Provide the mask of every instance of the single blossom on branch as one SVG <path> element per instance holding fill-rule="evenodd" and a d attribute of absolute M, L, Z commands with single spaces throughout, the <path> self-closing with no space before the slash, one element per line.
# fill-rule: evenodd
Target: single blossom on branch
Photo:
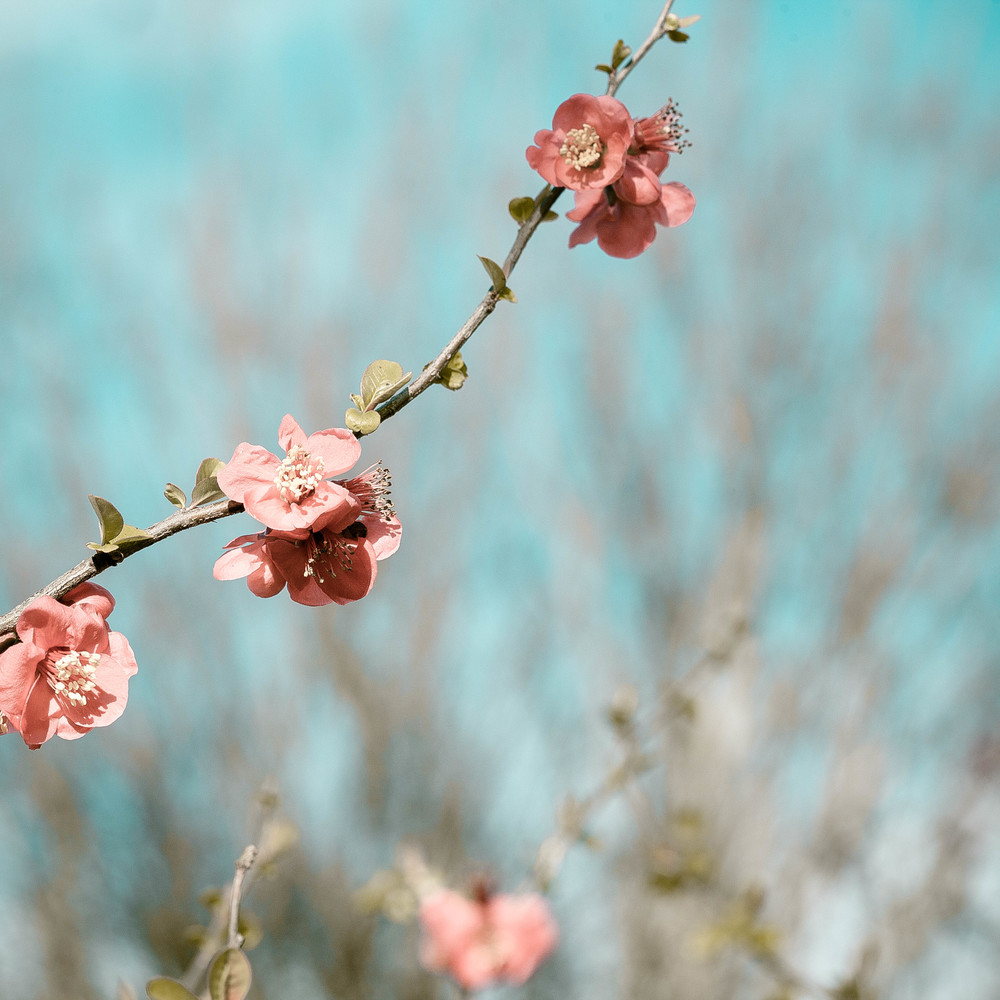
<path fill-rule="evenodd" d="M 696 199 L 687 187 L 677 182 L 662 183 L 660 177 L 669 164 L 671 153 L 680 153 L 688 144 L 679 111 L 671 100 L 653 116 L 633 120 L 624 104 L 613 97 L 576 94 L 561 104 L 554 115 L 553 129 L 536 132 L 535 145 L 526 150 L 527 161 L 548 183 L 575 191 L 575 207 L 566 217 L 581 224 L 570 236 L 569 247 L 597 239 L 600 249 L 614 257 L 629 258 L 639 255 L 654 241 L 657 224 L 670 227 L 685 223 L 692 215 Z"/>
<path fill-rule="evenodd" d="M 123 713 L 128 697 L 128 681 L 137 671 L 136 658 L 123 634 L 109 630 L 106 620 L 116 603 L 110 593 L 99 585 L 84 583 L 66 594 L 61 601 L 45 596 L 35 599 L 19 616 L 15 632 L 20 641 L 0 653 L 0 715 L 6 719 L 5 730 L 15 729 L 29 747 L 36 748 L 54 736 L 69 740 L 78 739 L 94 728 L 107 726 Z"/>

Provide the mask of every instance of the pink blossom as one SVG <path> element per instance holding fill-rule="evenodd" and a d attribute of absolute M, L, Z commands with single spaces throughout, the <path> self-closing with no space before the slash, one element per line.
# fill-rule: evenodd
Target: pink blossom
<path fill-rule="evenodd" d="M 577 94 L 564 101 L 555 112 L 552 130 L 539 130 L 534 137 L 535 145 L 525 150 L 528 163 L 551 185 L 579 191 L 605 187 L 619 178 L 624 170 L 626 155 L 633 138 L 634 128 L 632 118 L 624 105 L 614 97 Z"/>
<path fill-rule="evenodd" d="M 554 948 L 558 939 L 558 928 L 543 897 L 535 893 L 484 895 L 482 899 L 474 900 L 450 890 L 438 890 L 425 898 L 420 907 L 419 916 L 424 935 L 421 946 L 421 962 L 429 971 L 449 973 L 464 989 L 478 990 L 498 981 L 519 985 L 525 982 Z"/>
<path fill-rule="evenodd" d="M 283 460 L 262 447 L 244 442 L 235 449 L 232 459 L 218 475 L 219 486 L 230 499 L 243 503 L 248 513 L 269 528 L 282 531 L 319 530 L 333 523 L 351 523 L 359 513 L 355 500 L 342 485 L 326 481 L 331 477 L 348 471 L 360 457 L 360 444 L 353 433 L 343 428 L 333 428 L 316 432 L 307 436 L 291 415 L 285 415 L 279 427 L 278 441 L 287 454 Z"/>
<path fill-rule="evenodd" d="M 401 538 L 401 527 L 389 500 L 390 476 L 380 464 L 359 476 L 339 484 L 352 499 L 341 517 L 318 530 L 269 531 L 237 537 L 226 546 L 227 552 L 217 560 L 213 572 L 219 580 L 246 578 L 250 591 L 261 598 L 274 596 L 287 586 L 292 601 L 311 606 L 349 603 L 367 595 L 375 580 L 378 562 L 396 552 Z"/>
<path fill-rule="evenodd" d="M 660 196 L 650 204 L 635 204 L 622 198 L 614 187 L 599 191 L 576 192 L 576 206 L 566 217 L 581 224 L 570 235 L 569 247 L 589 242 L 596 237 L 600 248 L 609 255 L 621 258 L 632 258 L 642 253 L 655 239 L 657 224 L 669 227 L 681 225 L 692 216 L 696 199 L 687 187 L 677 182 L 661 184 Z"/>
<path fill-rule="evenodd" d="M 114 606 L 114 599 L 104 588 L 88 583 L 73 589 L 60 601 L 44 595 L 31 602 L 17 619 L 16 632 L 20 642 L 0 652 L 0 710 L 9 728 L 18 731 L 29 747 L 36 748 L 52 737 L 75 740 L 93 728 L 109 725 L 121 715 L 127 703 L 129 678 L 137 672 L 136 660 L 125 636 L 108 628 L 105 619 Z"/>
<path fill-rule="evenodd" d="M 575 207 L 566 217 L 580 224 L 570 236 L 569 247 L 597 239 L 599 247 L 611 256 L 629 259 L 642 253 L 655 239 L 657 224 L 671 227 L 684 224 L 694 211 L 695 199 L 689 189 L 678 182 L 661 183 L 660 176 L 669 164 L 671 154 L 680 152 L 690 144 L 684 137 L 688 131 L 680 125 L 681 113 L 672 100 L 653 115 L 633 121 L 633 138 L 620 176 L 602 192 L 594 189 L 575 192 Z"/>

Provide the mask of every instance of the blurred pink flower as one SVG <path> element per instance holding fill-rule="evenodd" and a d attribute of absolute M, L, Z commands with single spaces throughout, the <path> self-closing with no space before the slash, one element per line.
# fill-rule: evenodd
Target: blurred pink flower
<path fill-rule="evenodd" d="M 399 548 L 401 527 L 389 500 L 390 474 L 379 464 L 359 476 L 338 484 L 350 498 L 340 517 L 319 530 L 269 531 L 237 537 L 225 546 L 228 551 L 217 560 L 212 574 L 219 580 L 246 578 L 250 591 L 261 598 L 275 596 L 286 586 L 292 601 L 309 606 L 350 603 L 367 595 L 374 582 L 378 561 L 391 555 Z"/>
<path fill-rule="evenodd" d="M 248 513 L 269 528 L 282 531 L 319 530 L 334 522 L 351 523 L 359 513 L 356 502 L 342 485 L 326 480 L 350 469 L 360 457 L 361 447 L 353 433 L 343 428 L 330 428 L 307 436 L 291 415 L 285 415 L 279 427 L 278 442 L 287 454 L 282 460 L 262 447 L 244 442 L 237 446 L 230 461 L 218 475 L 219 486 L 230 499 L 243 503 Z"/>
<path fill-rule="evenodd" d="M 604 187 L 614 182 L 623 173 L 626 155 L 633 138 L 633 121 L 625 106 L 614 97 L 577 94 L 564 101 L 555 112 L 552 130 L 539 130 L 534 137 L 535 144 L 526 150 L 527 161 L 549 184 L 578 191 Z"/>
<path fill-rule="evenodd" d="M 659 197 L 650 204 L 637 204 L 627 200 L 617 193 L 617 187 L 608 188 L 603 191 L 576 192 L 576 207 L 566 214 L 569 219 L 581 223 L 570 236 L 569 247 L 589 242 L 596 237 L 600 248 L 609 255 L 620 258 L 632 258 L 642 253 L 655 239 L 657 224 L 669 227 L 681 225 L 692 216 L 696 199 L 687 187 L 677 181 L 661 185 Z"/>
<path fill-rule="evenodd" d="M 481 900 L 473 900 L 451 890 L 439 890 L 426 897 L 421 904 L 419 916 L 424 935 L 421 946 L 421 963 L 431 972 L 447 972 L 465 989 L 478 990 L 498 981 L 515 984 L 523 984 L 555 947 L 558 939 L 558 927 L 544 898 L 536 893 L 485 895 Z"/>
<path fill-rule="evenodd" d="M 114 599 L 104 588 L 88 583 L 73 589 L 60 601 L 44 595 L 31 602 L 20 615 L 15 629 L 20 642 L 0 652 L 0 709 L 9 728 L 18 731 L 29 747 L 36 748 L 53 736 L 75 740 L 93 728 L 107 726 L 122 714 L 128 698 L 128 680 L 138 671 L 134 655 L 125 636 L 108 628 L 105 619 L 114 607 Z"/>

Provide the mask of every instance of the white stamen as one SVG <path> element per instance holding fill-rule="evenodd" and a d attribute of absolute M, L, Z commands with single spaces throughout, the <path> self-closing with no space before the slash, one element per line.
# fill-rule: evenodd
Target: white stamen
<path fill-rule="evenodd" d="M 282 500 L 289 504 L 298 503 L 313 493 L 316 487 L 323 478 L 324 464 L 321 458 L 313 458 L 303 447 L 295 445 L 288 450 L 286 457 L 280 464 L 274 483 Z"/>
<path fill-rule="evenodd" d="M 585 124 L 578 128 L 567 131 L 565 140 L 559 151 L 560 156 L 573 167 L 581 170 L 595 166 L 600 160 L 605 149 L 598 133 L 591 124 Z"/>

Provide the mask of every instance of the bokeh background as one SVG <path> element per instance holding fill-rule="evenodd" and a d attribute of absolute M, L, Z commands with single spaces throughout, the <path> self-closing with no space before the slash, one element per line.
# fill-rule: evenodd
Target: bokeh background
<path fill-rule="evenodd" d="M 591 792 L 620 758 L 605 710 L 622 683 L 636 687 L 639 731 L 657 766 L 587 822 L 598 845 L 574 847 L 550 892 L 563 946 L 527 989 L 536 998 L 799 996 L 787 976 L 737 946 L 706 957 L 695 938 L 749 892 L 777 930 L 786 969 L 831 989 L 860 973 L 859 996 L 988 999 L 1000 995 L 1000 731 L 1000 393 L 1000 120 L 1000 6 L 995 2 L 703 3 L 689 44 L 660 43 L 618 94 L 637 116 L 676 98 L 695 143 L 668 171 L 697 194 L 696 215 L 633 262 L 607 259 L 594 244 L 568 252 L 565 219 L 541 228 L 510 282 L 520 302 L 501 306 L 464 352 L 472 376 L 460 393 L 432 390 L 365 441 L 363 460 L 388 463 L 405 538 L 365 601 L 342 609 L 307 609 L 211 579 L 216 554 L 250 519 L 230 519 L 160 544 L 99 578 L 119 599 L 111 625 L 129 636 L 140 663 L 125 717 L 109 729 L 29 753 L 14 734 L 0 741 L 0 999 L 111 998 L 118 984 L 181 971 L 193 951 L 184 929 L 207 918 L 197 894 L 226 880 L 251 831 L 255 792 L 273 779 L 301 841 L 250 899 L 266 930 L 254 957 L 256 997 L 431 997 L 448 991 L 416 968 L 414 930 L 357 912 L 351 895 L 411 840 L 456 884 L 485 869 L 510 889 L 524 884 L 562 798 Z M 0 597 L 7 609 L 80 559 L 96 531 L 86 493 L 109 497 L 135 525 L 166 517 L 165 481 L 189 488 L 199 461 L 246 440 L 272 447 L 286 411 L 310 429 L 339 424 L 366 363 L 383 356 L 419 372 L 466 317 L 486 287 L 476 253 L 502 259 L 515 233 L 506 201 L 539 190 L 522 152 L 565 96 L 603 87 L 595 71 L 619 36 L 636 46 L 653 25 L 658 3 L 252 0 L 39 0 L 0 7 L 0 434 L 4 455 Z"/>

